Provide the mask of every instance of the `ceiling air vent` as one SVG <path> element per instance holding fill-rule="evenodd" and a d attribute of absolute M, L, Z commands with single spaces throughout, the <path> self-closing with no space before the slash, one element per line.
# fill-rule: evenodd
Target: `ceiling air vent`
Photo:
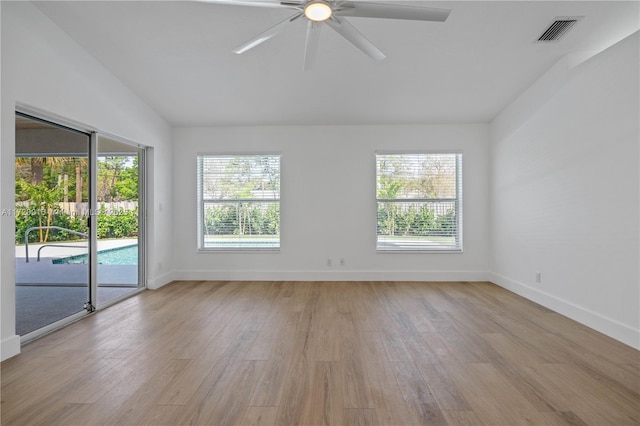
<path fill-rule="evenodd" d="M 579 17 L 560 17 L 555 19 L 545 31 L 541 34 L 537 40 L 539 42 L 546 42 L 557 41 L 561 39 L 580 19 Z"/>

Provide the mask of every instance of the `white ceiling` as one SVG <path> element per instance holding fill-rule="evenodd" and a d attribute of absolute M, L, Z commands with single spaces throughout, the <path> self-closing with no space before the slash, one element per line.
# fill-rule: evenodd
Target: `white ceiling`
<path fill-rule="evenodd" d="M 388 56 L 383 62 L 375 62 L 327 27 L 323 29 L 317 58 L 313 70 L 302 71 L 306 27 L 301 19 L 288 30 L 243 55 L 235 55 L 231 50 L 290 15 L 290 10 L 234 6 L 197 2 L 106 1 L 37 2 L 40 9 L 142 99 L 174 126 L 283 124 L 365 124 L 471 122 L 488 122 L 517 96 L 563 56 L 571 53 L 600 50 L 639 29 L 639 2 L 495 1 L 402 2 L 452 9 L 449 19 L 443 23 L 354 18 L 349 20 Z M 558 16 L 584 16 L 582 20 L 558 43 L 543 44 L 534 42 L 543 30 Z"/>

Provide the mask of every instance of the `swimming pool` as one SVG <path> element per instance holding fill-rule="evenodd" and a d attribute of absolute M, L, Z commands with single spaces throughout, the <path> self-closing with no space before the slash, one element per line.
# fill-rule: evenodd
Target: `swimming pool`
<path fill-rule="evenodd" d="M 98 264 L 109 265 L 138 265 L 138 244 L 125 246 L 106 250 L 98 251 Z M 82 255 L 78 255 L 52 260 L 54 264 L 88 264 L 88 257 L 87 253 Z"/>

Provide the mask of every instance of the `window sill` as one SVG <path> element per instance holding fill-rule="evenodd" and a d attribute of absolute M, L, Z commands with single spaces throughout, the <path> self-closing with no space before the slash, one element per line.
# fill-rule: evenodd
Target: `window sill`
<path fill-rule="evenodd" d="M 420 249 L 422 250 L 414 249 L 376 249 L 376 254 L 462 254 L 464 250 L 460 249 Z"/>
<path fill-rule="evenodd" d="M 276 248 L 197 248 L 198 253 L 250 253 L 254 254 L 257 253 L 272 254 L 276 254 L 280 253 L 280 247 Z"/>

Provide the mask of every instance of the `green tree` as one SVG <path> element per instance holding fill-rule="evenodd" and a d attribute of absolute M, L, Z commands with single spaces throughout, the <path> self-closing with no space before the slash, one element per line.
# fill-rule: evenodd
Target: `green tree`
<path fill-rule="evenodd" d="M 49 188 L 45 182 L 37 184 L 30 183 L 25 181 L 21 181 L 20 190 L 28 195 L 29 207 L 29 212 L 35 214 L 38 220 L 38 227 L 52 226 L 53 215 L 59 211 L 57 204 L 61 196 L 61 187 Z M 49 235 L 49 228 L 45 231 L 41 228 L 39 231 L 39 242 L 46 242 Z"/>
<path fill-rule="evenodd" d="M 417 220 L 418 224 L 417 231 L 418 235 L 428 235 L 434 230 L 435 226 L 435 216 L 433 211 L 426 205 L 421 205 L 417 213 Z"/>
<path fill-rule="evenodd" d="M 436 224 L 440 235 L 447 236 L 451 236 L 455 235 L 455 231 L 457 227 L 456 218 L 456 213 L 454 209 L 450 209 L 443 215 L 441 215 L 436 218 Z"/>
<path fill-rule="evenodd" d="M 88 158 L 84 157 L 75 157 L 71 159 L 75 178 L 75 203 L 81 203 L 83 199 L 83 181 L 88 178 Z"/>
<path fill-rule="evenodd" d="M 265 215 L 264 234 L 273 235 L 278 235 L 280 231 L 279 214 L 279 205 L 274 203 L 275 204 L 269 204 L 266 210 Z"/>
<path fill-rule="evenodd" d="M 396 171 L 400 164 L 385 161 L 381 161 L 379 165 L 377 188 L 377 198 L 390 200 L 398 198 L 398 195 L 405 185 L 403 181 L 397 177 Z M 390 202 L 382 203 L 383 214 L 378 213 L 378 219 L 384 220 L 381 227 L 379 223 L 379 228 L 385 229 L 385 234 L 393 236 L 396 232 L 396 220 L 399 210 L 398 206 L 394 203 Z"/>
<path fill-rule="evenodd" d="M 55 157 L 52 156 L 48 157 L 15 157 L 16 169 L 22 168 L 20 166 L 29 165 L 29 181 L 33 184 L 37 185 L 44 181 L 45 173 L 45 168 L 60 168 L 65 162 L 65 157 Z"/>
<path fill-rule="evenodd" d="M 124 167 L 125 158 L 118 156 L 107 156 L 98 158 L 97 169 L 97 200 L 100 202 L 111 202 L 116 201 L 117 192 L 115 188 L 115 185 L 118 180 L 120 173 Z"/>
<path fill-rule="evenodd" d="M 136 156 L 133 160 L 132 165 L 124 167 L 120 173 L 119 178 L 115 185 L 115 191 L 119 200 L 138 200 L 139 178 L 138 157 Z"/>

